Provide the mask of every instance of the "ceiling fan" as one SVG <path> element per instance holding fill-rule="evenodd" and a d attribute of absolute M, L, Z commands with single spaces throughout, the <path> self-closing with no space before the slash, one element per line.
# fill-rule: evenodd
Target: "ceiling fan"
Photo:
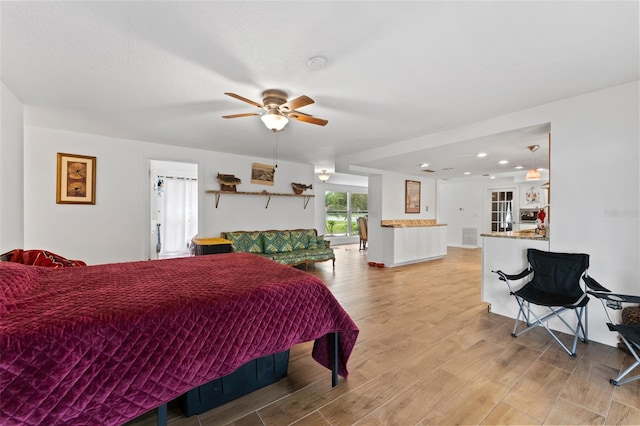
<path fill-rule="evenodd" d="M 263 103 L 261 104 L 233 93 L 226 92 L 224 94 L 267 111 L 263 113 L 247 113 L 227 115 L 221 118 L 236 118 L 260 115 L 263 122 L 269 129 L 275 132 L 283 130 L 290 118 L 304 122 L 324 126 L 328 123 L 328 120 L 317 118 L 307 114 L 299 112 L 295 109 L 314 103 L 314 100 L 304 95 L 298 97 L 290 101 L 287 100 L 287 94 L 281 90 L 273 89 L 263 91 Z"/>

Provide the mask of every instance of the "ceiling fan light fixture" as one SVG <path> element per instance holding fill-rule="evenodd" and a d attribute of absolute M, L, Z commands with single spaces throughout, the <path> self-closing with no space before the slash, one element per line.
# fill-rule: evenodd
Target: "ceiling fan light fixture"
<path fill-rule="evenodd" d="M 283 115 L 276 109 L 270 109 L 269 111 L 261 116 L 261 119 L 267 128 L 273 131 L 279 131 L 283 129 L 289 121 L 287 117 Z"/>
<path fill-rule="evenodd" d="M 327 169 L 323 169 L 321 174 L 317 175 L 318 179 L 324 183 L 328 181 L 330 179 L 331 175 L 327 173 Z"/>

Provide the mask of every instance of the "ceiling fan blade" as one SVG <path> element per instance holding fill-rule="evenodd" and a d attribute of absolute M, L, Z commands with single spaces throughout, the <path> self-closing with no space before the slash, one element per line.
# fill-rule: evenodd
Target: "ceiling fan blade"
<path fill-rule="evenodd" d="M 238 114 L 222 116 L 222 118 L 235 118 L 253 116 L 257 116 L 261 114 L 253 113 L 241 113 L 243 114 Z"/>
<path fill-rule="evenodd" d="M 228 92 L 225 92 L 224 94 L 239 100 L 250 104 L 262 109 L 264 109 L 263 105 L 248 99 L 236 94 Z"/>
<path fill-rule="evenodd" d="M 328 120 L 317 118 L 309 115 L 303 114 L 296 112 L 293 113 L 288 115 L 288 117 L 304 122 L 318 125 L 323 126 L 325 126 L 328 122 Z"/>
<path fill-rule="evenodd" d="M 286 111 L 292 111 L 298 108 L 314 103 L 314 100 L 307 96 L 303 95 L 299 97 L 285 103 L 280 107 Z"/>

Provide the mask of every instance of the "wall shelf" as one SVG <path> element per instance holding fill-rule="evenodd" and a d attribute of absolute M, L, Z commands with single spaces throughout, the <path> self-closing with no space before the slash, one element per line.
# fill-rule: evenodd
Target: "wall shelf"
<path fill-rule="evenodd" d="M 310 199 L 316 195 L 309 194 L 304 194 L 278 193 L 273 193 L 265 191 L 259 192 L 243 192 L 239 191 L 235 192 L 231 191 L 211 190 L 206 190 L 205 193 L 210 194 L 215 194 L 216 199 L 215 203 L 215 207 L 218 208 L 219 201 L 221 195 L 259 195 L 267 197 L 266 202 L 265 208 L 268 208 L 271 197 L 299 197 L 304 199 L 303 204 L 303 208 L 306 209 Z"/>

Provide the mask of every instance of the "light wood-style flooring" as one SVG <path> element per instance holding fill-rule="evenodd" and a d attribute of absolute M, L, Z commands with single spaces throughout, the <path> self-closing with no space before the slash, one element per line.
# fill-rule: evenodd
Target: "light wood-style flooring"
<path fill-rule="evenodd" d="M 186 418 L 176 404 L 169 404 L 169 425 L 231 425 L 244 426 L 279 425 L 344 425 L 535 424 L 640 424 L 640 380 L 615 388 L 608 380 L 617 376 L 621 368 L 631 363 L 631 357 L 618 349 L 597 343 L 579 344 L 577 358 L 571 358 L 542 330 L 535 330 L 517 338 L 510 337 L 513 320 L 489 312 L 480 299 L 481 249 L 450 248 L 446 258 L 394 268 L 368 267 L 366 253 L 350 245 L 335 247 L 337 260 L 334 272 L 330 263 L 317 264 L 310 272 L 320 277 L 332 291 L 360 328 L 360 334 L 349 363 L 350 376 L 331 389 L 331 373 L 311 359 L 311 343 L 300 344 L 291 350 L 288 377 L 274 384 L 198 416 Z M 134 421 L 131 425 L 154 425 L 156 415 L 152 412 Z M 599 304 L 592 303 L 589 309 L 603 309 Z"/>

